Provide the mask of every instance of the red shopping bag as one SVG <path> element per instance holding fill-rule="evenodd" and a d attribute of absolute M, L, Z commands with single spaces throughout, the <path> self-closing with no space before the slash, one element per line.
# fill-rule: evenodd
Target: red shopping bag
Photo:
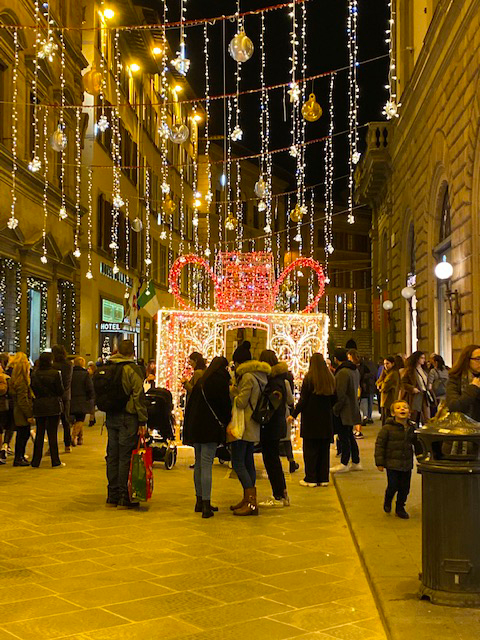
<path fill-rule="evenodd" d="M 151 447 L 147 447 L 144 436 L 140 436 L 137 447 L 132 453 L 130 467 L 128 485 L 130 500 L 148 501 L 151 497 L 153 493 L 153 457 Z"/>

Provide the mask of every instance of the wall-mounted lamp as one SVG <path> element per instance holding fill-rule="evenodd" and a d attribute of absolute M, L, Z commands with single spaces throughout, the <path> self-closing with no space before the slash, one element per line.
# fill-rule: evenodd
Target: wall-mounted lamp
<path fill-rule="evenodd" d="M 445 254 L 439 263 L 435 267 L 435 274 L 438 279 L 446 282 L 445 298 L 448 303 L 450 313 L 452 317 L 453 330 L 457 333 L 462 332 L 462 316 L 465 314 L 461 311 L 459 291 L 456 289 L 452 291 L 449 280 L 453 274 L 453 267 L 447 260 Z"/>
<path fill-rule="evenodd" d="M 401 294 L 404 299 L 408 301 L 412 299 L 415 294 L 415 290 L 413 287 L 407 286 L 402 289 Z"/>

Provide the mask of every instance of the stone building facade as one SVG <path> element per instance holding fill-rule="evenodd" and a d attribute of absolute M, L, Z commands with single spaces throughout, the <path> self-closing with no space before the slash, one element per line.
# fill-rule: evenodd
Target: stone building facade
<path fill-rule="evenodd" d="M 441 354 L 449 365 L 464 346 L 480 340 L 479 268 L 480 124 L 479 66 L 480 62 L 480 2 L 476 0 L 396 0 L 397 21 L 394 34 L 399 117 L 386 122 L 371 123 L 367 136 L 367 150 L 358 166 L 356 175 L 357 199 L 369 205 L 373 212 L 372 240 L 374 348 L 377 356 L 392 353 L 410 353 L 418 349 Z M 453 265 L 452 278 L 442 281 L 435 276 L 435 266 L 444 259 Z M 383 309 L 384 300 L 391 300 L 393 307 L 389 312 Z"/>

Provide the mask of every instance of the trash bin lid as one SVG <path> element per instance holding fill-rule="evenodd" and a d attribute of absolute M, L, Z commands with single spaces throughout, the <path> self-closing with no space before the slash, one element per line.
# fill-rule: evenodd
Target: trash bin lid
<path fill-rule="evenodd" d="M 423 435 L 432 436 L 457 437 L 455 438 L 468 437 L 480 437 L 480 423 L 474 420 L 465 414 L 458 412 L 450 412 L 445 409 L 438 413 L 435 417 L 431 419 L 424 425 L 418 428 L 416 432 L 420 437 Z"/>

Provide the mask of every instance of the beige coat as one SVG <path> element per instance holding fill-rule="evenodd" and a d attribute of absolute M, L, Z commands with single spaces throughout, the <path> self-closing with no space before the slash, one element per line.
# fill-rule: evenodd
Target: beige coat
<path fill-rule="evenodd" d="M 260 425 L 252 420 L 252 415 L 262 391 L 265 387 L 267 383 L 271 368 L 267 363 L 252 360 L 239 365 L 236 370 L 237 384 L 232 390 L 232 395 L 235 399 L 235 404 L 237 408 L 244 410 L 245 422 L 245 431 L 242 440 L 250 442 L 260 442 Z"/>

